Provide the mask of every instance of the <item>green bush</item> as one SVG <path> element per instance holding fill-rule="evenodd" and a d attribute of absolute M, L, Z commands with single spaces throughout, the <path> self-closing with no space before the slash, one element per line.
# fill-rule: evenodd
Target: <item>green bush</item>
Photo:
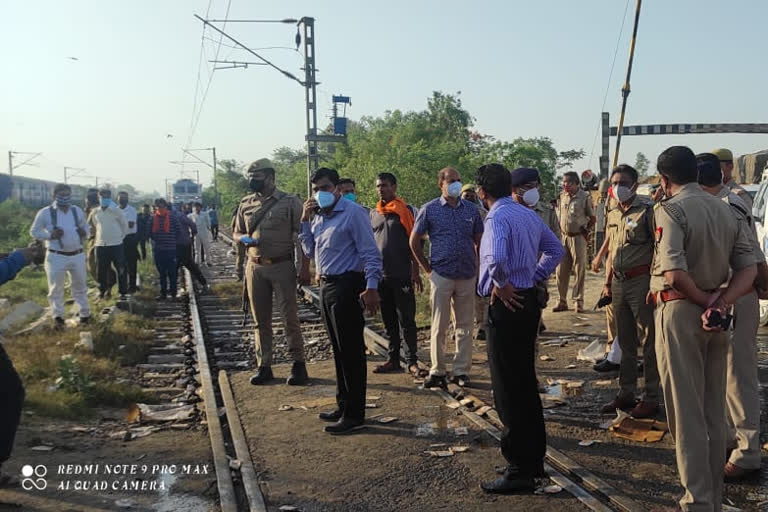
<path fill-rule="evenodd" d="M 37 211 L 36 209 L 26 206 L 15 200 L 7 200 L 0 203 L 0 252 L 8 252 L 15 248 L 28 245 L 31 240 L 29 231 Z"/>

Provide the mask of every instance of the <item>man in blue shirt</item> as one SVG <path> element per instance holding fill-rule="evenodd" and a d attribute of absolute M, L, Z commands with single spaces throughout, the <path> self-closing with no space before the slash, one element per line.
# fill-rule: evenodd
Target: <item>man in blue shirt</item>
<path fill-rule="evenodd" d="M 366 389 L 366 365 L 363 333 L 364 325 L 363 307 L 372 315 L 379 307 L 378 286 L 382 270 L 382 258 L 375 241 L 368 214 L 363 207 L 342 197 L 338 185 L 340 179 L 336 170 L 319 167 L 311 177 L 313 196 L 305 202 L 299 237 L 303 251 L 308 258 L 315 258 L 317 272 L 320 277 L 320 301 L 321 311 L 333 348 L 337 380 L 337 410 L 319 413 L 320 420 L 335 421 L 323 430 L 332 434 L 344 434 L 361 428 L 364 422 Z"/>
<path fill-rule="evenodd" d="M 483 232 L 483 225 L 477 205 L 460 198 L 462 185 L 458 171 L 452 168 L 445 168 L 438 172 L 438 185 L 443 193 L 440 197 L 425 204 L 418 213 L 410 239 L 410 248 L 429 278 L 431 286 L 430 300 L 432 309 L 430 351 L 432 364 L 429 377 L 424 381 L 424 388 L 446 387 L 445 339 L 452 312 L 454 320 L 456 347 L 452 370 L 453 380 L 460 386 L 468 386 L 473 343 L 476 261 L 476 250 Z M 429 260 L 425 257 L 421 241 L 425 234 L 429 236 L 431 247 Z"/>
<path fill-rule="evenodd" d="M 534 491 L 534 478 L 544 476 L 543 461 L 546 449 L 546 436 L 540 398 L 538 394 L 534 353 L 542 305 L 537 299 L 535 283 L 546 280 L 554 271 L 564 253 L 561 243 L 533 210 L 517 203 L 511 197 L 511 175 L 501 164 L 489 164 L 479 168 L 477 174 L 478 195 L 489 207 L 480 248 L 480 272 L 477 294 L 491 297 L 487 323 L 487 350 L 496 410 L 505 428 L 501 440 L 501 450 L 508 464 L 503 476 L 494 481 L 480 484 L 486 492 L 505 494 Z"/>
<path fill-rule="evenodd" d="M 2 466 L 10 457 L 21 414 L 25 393 L 22 382 L 1 342 L 0 344 L 0 397 L 0 409 L 3 413 L 0 422 L 0 488 L 13 484 L 15 479 L 11 476 L 1 472 Z M 42 245 L 38 244 L 29 248 L 17 250 L 0 259 L 0 285 L 13 279 L 20 270 L 30 262 L 42 263 L 46 251 Z"/>

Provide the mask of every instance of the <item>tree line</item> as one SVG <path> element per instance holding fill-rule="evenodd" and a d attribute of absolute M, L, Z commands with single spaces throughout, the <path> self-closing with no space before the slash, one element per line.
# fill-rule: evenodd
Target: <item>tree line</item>
<path fill-rule="evenodd" d="M 474 118 L 461 104 L 460 93 L 452 94 L 433 92 L 424 110 L 404 112 L 400 110 L 386 111 L 381 117 L 366 116 L 357 121 L 349 121 L 347 127 L 347 144 L 320 144 L 320 165 L 335 168 L 341 176 L 354 179 L 357 184 L 357 195 L 361 204 L 372 206 L 378 200 L 374 186 L 376 174 L 389 171 L 398 177 L 399 192 L 409 203 L 419 206 L 437 196 L 437 171 L 447 165 L 459 169 L 464 183 L 472 183 L 478 166 L 497 161 L 511 169 L 522 166 L 539 168 L 542 179 L 542 194 L 545 199 L 554 199 L 558 186 L 557 173 L 585 155 L 582 149 L 558 151 L 548 137 L 516 138 L 510 141 L 497 140 L 493 135 L 479 133 L 474 127 Z M 272 152 L 271 159 L 275 165 L 278 189 L 307 198 L 306 150 L 281 147 Z M 243 163 L 233 160 L 221 160 L 217 177 L 221 208 L 224 213 L 233 211 L 242 196 L 248 193 Z M 204 192 L 204 200 L 213 203 L 213 189 L 209 186 Z"/>

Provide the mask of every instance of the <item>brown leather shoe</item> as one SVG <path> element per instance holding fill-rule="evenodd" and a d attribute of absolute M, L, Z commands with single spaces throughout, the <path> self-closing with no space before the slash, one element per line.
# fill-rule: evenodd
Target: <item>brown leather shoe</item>
<path fill-rule="evenodd" d="M 724 480 L 727 482 L 737 482 L 745 479 L 751 476 L 760 471 L 760 468 L 752 469 L 746 469 L 729 462 L 725 464 L 724 475 Z"/>
<path fill-rule="evenodd" d="M 616 409 L 618 409 L 626 411 L 632 409 L 636 404 L 634 397 L 627 396 L 623 397 L 616 397 L 616 398 L 601 408 L 601 414 L 615 413 Z"/>
<path fill-rule="evenodd" d="M 390 360 L 385 363 L 381 365 L 378 365 L 374 368 L 373 373 L 390 373 L 401 372 L 402 370 L 401 366 L 397 363 Z"/>
<path fill-rule="evenodd" d="M 582 304 L 578 303 L 575 306 L 575 312 L 579 314 L 584 313 L 584 309 Z"/>
<path fill-rule="evenodd" d="M 659 410 L 658 402 L 652 401 L 641 401 L 630 411 L 631 416 L 636 419 L 651 418 L 656 416 Z"/>
<path fill-rule="evenodd" d="M 554 312 L 560 312 L 569 311 L 569 309 L 567 305 L 567 303 L 560 302 L 556 307 L 551 310 Z"/>

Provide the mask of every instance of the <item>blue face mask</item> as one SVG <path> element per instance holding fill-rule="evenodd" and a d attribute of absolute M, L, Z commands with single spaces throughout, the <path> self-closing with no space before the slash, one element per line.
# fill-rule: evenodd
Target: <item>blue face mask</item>
<path fill-rule="evenodd" d="M 69 206 L 71 203 L 71 195 L 66 195 L 68 196 L 57 196 L 56 198 L 56 202 L 57 206 L 64 207 Z"/>
<path fill-rule="evenodd" d="M 112 203 L 111 198 L 101 198 L 100 201 L 100 205 L 103 207 L 109 207 L 111 203 Z"/>
<path fill-rule="evenodd" d="M 350 192 L 343 195 L 344 198 L 353 202 L 356 202 L 357 197 L 355 193 L 354 192 Z"/>
<path fill-rule="evenodd" d="M 457 198 L 461 195 L 462 183 L 460 182 L 454 182 L 448 185 L 448 195 L 451 197 Z"/>
<path fill-rule="evenodd" d="M 325 191 L 319 191 L 315 193 L 314 198 L 320 208 L 327 208 L 333 205 L 335 201 L 335 196 L 333 193 Z"/>

